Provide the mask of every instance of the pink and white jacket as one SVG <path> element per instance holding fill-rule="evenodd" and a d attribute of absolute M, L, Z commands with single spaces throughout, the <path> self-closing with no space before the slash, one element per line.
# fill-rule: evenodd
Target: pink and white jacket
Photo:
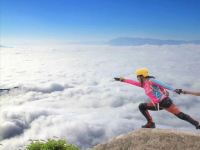
<path fill-rule="evenodd" d="M 144 88 L 145 92 L 146 95 L 150 98 L 152 102 L 156 104 L 158 103 L 167 97 L 168 97 L 168 93 L 166 89 L 173 91 L 175 90 L 175 89 L 168 85 L 164 83 L 153 78 L 148 79 L 150 80 L 145 81 L 143 87 L 141 86 L 140 82 L 139 82 L 132 80 L 128 79 L 124 79 L 124 81 L 122 82 L 128 83 L 132 85 L 138 86 L 139 87 Z"/>

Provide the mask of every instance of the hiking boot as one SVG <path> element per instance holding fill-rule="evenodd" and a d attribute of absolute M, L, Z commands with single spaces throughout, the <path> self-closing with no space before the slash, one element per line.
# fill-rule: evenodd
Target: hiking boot
<path fill-rule="evenodd" d="M 147 124 L 143 125 L 142 128 L 155 128 L 156 127 L 154 122 L 147 122 Z"/>
<path fill-rule="evenodd" d="M 196 127 L 196 129 L 200 129 L 200 125 L 199 123 Z"/>

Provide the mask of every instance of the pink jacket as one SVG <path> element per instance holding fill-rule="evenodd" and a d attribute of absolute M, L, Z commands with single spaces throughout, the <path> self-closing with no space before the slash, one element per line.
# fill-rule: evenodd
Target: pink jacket
<path fill-rule="evenodd" d="M 132 80 L 128 79 L 124 79 L 124 81 L 122 82 L 128 83 L 132 85 L 138 86 L 138 87 L 144 88 L 145 92 L 146 95 L 150 98 L 152 102 L 156 104 L 157 103 L 158 103 L 164 99 L 164 98 L 168 97 L 168 93 L 166 89 L 174 91 L 175 89 L 168 85 L 164 83 L 153 78 L 151 78 L 147 81 L 145 81 L 143 87 L 141 87 L 141 86 L 140 82 L 139 82 Z"/>

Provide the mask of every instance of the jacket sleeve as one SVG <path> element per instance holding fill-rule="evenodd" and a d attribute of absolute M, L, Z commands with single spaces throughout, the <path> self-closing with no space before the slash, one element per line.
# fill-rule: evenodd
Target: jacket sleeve
<path fill-rule="evenodd" d="M 131 85 L 135 85 L 136 86 L 141 87 L 141 84 L 139 82 L 132 80 L 128 79 L 124 79 L 124 81 L 123 82 L 131 84 Z"/>
<path fill-rule="evenodd" d="M 174 91 L 175 91 L 175 89 L 169 85 L 165 83 L 155 79 L 151 79 L 151 80 L 154 84 L 162 87 L 169 90 Z"/>

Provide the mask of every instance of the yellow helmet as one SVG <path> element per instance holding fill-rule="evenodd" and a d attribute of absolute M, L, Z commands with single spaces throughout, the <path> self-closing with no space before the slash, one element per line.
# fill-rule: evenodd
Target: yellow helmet
<path fill-rule="evenodd" d="M 136 73 L 137 76 L 142 75 L 144 77 L 150 76 L 149 75 L 149 70 L 146 68 L 139 68 L 141 69 L 137 69 L 135 73 Z"/>

